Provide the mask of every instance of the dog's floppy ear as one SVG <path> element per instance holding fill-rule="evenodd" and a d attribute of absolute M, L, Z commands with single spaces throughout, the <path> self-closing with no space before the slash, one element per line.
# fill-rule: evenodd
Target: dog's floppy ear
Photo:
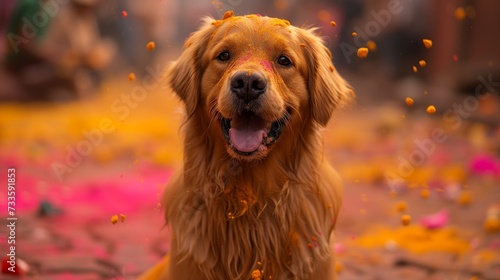
<path fill-rule="evenodd" d="M 200 96 L 200 87 L 203 71 L 202 60 L 202 56 L 206 49 L 208 43 L 215 28 L 211 23 L 215 20 L 208 17 L 203 20 L 201 28 L 197 31 L 191 34 L 184 44 L 184 50 L 178 59 L 170 65 L 168 70 L 169 84 L 185 104 L 188 117 L 191 116 L 195 110 L 198 104 Z"/>
<path fill-rule="evenodd" d="M 322 126 L 326 126 L 331 117 L 334 110 L 350 103 L 354 97 L 354 92 L 347 82 L 337 73 L 332 63 L 332 58 L 331 53 L 324 44 L 321 38 L 314 33 L 316 29 L 308 29 L 296 28 L 298 36 L 304 54 L 306 59 L 308 78 L 308 88 L 310 96 L 310 103 L 313 119 Z"/>

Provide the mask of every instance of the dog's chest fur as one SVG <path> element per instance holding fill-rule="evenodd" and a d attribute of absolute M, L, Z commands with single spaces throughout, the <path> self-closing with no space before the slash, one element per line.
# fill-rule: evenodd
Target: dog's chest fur
<path fill-rule="evenodd" d="M 230 279 L 250 279 L 252 271 L 260 270 L 264 279 L 268 279 L 270 275 L 274 279 L 305 279 L 313 272 L 315 263 L 330 256 L 330 237 L 333 226 L 333 212 L 322 197 L 321 192 L 309 190 L 303 186 L 286 182 L 277 193 L 262 197 L 243 187 L 235 187 L 216 195 L 211 192 L 195 191 L 184 192 L 181 198 L 169 202 L 177 205 L 178 213 L 169 219 L 172 226 L 179 254 L 186 259 L 191 258 L 210 279 Z M 205 185 L 202 189 L 206 191 L 213 187 Z"/>

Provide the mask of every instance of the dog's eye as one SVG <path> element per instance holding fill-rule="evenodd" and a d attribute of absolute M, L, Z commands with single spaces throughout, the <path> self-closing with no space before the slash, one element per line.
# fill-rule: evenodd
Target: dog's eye
<path fill-rule="evenodd" d="M 292 64 L 291 60 L 286 56 L 283 55 L 279 57 L 277 62 L 279 62 L 277 63 L 284 66 L 288 66 Z"/>
<path fill-rule="evenodd" d="M 225 51 L 218 54 L 216 58 L 221 61 L 226 61 L 230 59 L 230 55 L 228 51 Z"/>

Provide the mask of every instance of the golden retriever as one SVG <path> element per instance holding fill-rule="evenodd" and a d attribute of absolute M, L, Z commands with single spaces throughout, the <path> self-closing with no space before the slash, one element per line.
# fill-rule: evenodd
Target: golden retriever
<path fill-rule="evenodd" d="M 227 11 L 222 20 L 206 18 L 201 28 L 187 39 L 183 53 L 169 69 L 170 85 L 186 106 L 187 118 L 184 124 L 184 165 L 182 171 L 173 176 L 165 193 L 164 201 L 167 224 L 171 227 L 173 235 L 169 256 L 160 264 L 144 275 L 141 279 L 209 280 L 286 279 L 304 279 L 327 280 L 336 278 L 333 251 L 333 231 L 341 203 L 340 182 L 337 174 L 324 157 L 320 131 L 328 122 L 334 110 L 352 99 L 353 93 L 350 87 L 336 71 L 331 61 L 331 54 L 313 30 L 295 27 L 285 20 L 257 15 L 236 16 Z"/>

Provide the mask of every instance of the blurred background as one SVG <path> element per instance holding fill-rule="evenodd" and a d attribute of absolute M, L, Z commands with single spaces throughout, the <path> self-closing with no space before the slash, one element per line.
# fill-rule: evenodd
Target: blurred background
<path fill-rule="evenodd" d="M 233 9 L 238 16 L 252 13 L 288 19 L 295 26 L 316 27 L 333 54 L 335 68 L 355 87 L 357 106 L 337 113 L 325 132 L 325 154 L 345 179 L 344 203 L 337 229 L 337 270 L 341 279 L 499 279 L 500 271 L 500 51 L 499 20 L 500 2 L 495 0 L 418 1 L 404 0 L 313 0 L 183 0 L 2 0 L 0 4 L 0 160 L 1 175 L 0 209 L 7 209 L 7 168 L 16 168 L 16 255 L 21 276 L 27 279 L 132 279 L 160 259 L 169 249 L 169 232 L 163 225 L 160 196 L 173 170 L 179 167 L 182 157 L 182 143 L 178 128 L 183 119 L 182 105 L 168 88 L 163 69 L 180 55 L 185 38 L 198 27 L 203 16 L 221 18 L 225 11 Z M 0 239 L 2 264 L 8 260 L 10 230 L 2 225 Z M 0 279 L 17 279 L 2 265 Z M 358 48 L 369 48 L 367 58 L 357 57 Z M 0 217 L 8 217 L 8 210 L 1 210 Z"/>

